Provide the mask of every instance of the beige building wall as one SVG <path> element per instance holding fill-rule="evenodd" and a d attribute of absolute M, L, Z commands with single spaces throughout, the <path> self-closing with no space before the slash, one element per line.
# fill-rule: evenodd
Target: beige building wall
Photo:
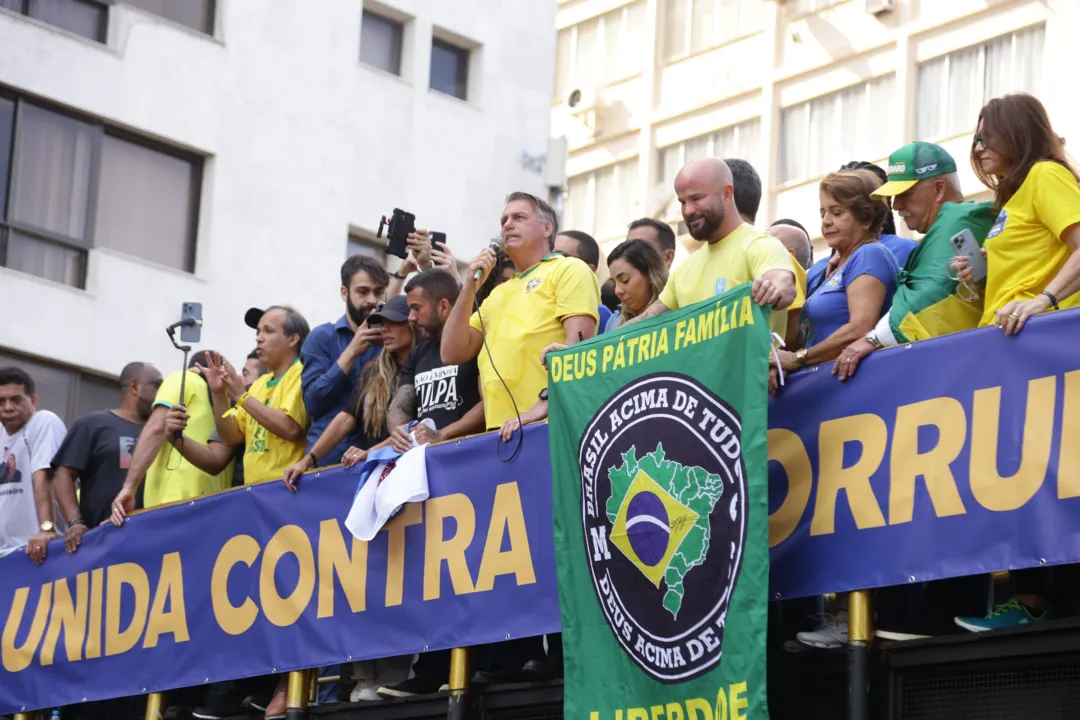
<path fill-rule="evenodd" d="M 915 138 L 941 143 L 956 158 L 965 192 L 972 197 L 989 197 L 970 169 L 969 149 L 979 109 L 989 98 L 1020 89 L 1041 97 L 1059 134 L 1080 142 L 1080 103 L 1071 51 L 1080 27 L 1080 0 L 559 0 L 557 68 L 552 116 L 552 135 L 568 139 L 567 182 L 563 226 L 592 232 L 607 252 L 625 237 L 626 223 L 645 214 L 669 221 L 680 231 L 680 259 L 700 245 L 679 229 L 681 218 L 672 185 L 675 172 L 688 160 L 706 155 L 746 158 L 758 169 L 764 188 L 757 224 L 763 228 L 780 217 L 793 217 L 819 236 L 817 183 L 824 174 L 853 159 L 883 163 L 890 151 Z M 825 245 L 815 237 L 815 257 L 823 257 Z"/>

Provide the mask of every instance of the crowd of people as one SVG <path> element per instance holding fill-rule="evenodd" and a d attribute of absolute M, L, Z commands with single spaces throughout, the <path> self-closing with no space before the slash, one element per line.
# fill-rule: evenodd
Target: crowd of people
<path fill-rule="evenodd" d="M 129 513 L 245 484 L 282 478 L 293 492 L 304 486 L 303 474 L 326 465 L 361 463 L 372 449 L 390 446 L 398 451 L 489 430 L 510 441 L 524 424 L 547 418 L 545 352 L 641 322 L 751 282 L 754 301 L 769 308 L 777 346 L 770 367 L 770 392 L 782 392 L 781 374 L 828 361 L 840 382 L 852 377 L 865 357 L 879 349 L 991 324 L 1013 336 L 1036 314 L 1080 304 L 1080 182 L 1039 100 L 1019 93 L 992 100 L 981 110 L 969 157 L 976 174 L 995 195 L 990 202 L 966 202 L 954 158 L 938 145 L 917 141 L 894 151 L 885 170 L 863 160 L 845 164 L 819 182 L 820 229 L 830 254 L 814 263 L 809 231 L 797 219 L 783 219 L 762 230 L 755 226 L 762 187 L 753 166 L 741 159 L 706 158 L 686 164 L 674 181 L 687 231 L 702 247 L 673 269 L 677 239 L 670 225 L 648 217 L 630 221 L 626 240 L 606 254 L 608 280 L 602 288 L 595 274 L 603 259 L 596 239 L 576 229 L 562 229 L 550 204 L 526 192 L 509 194 L 500 222 L 504 251 L 482 250 L 462 276 L 451 250 L 419 229 L 408 238 L 409 256 L 393 274 L 372 258 L 351 256 L 341 268 L 342 317 L 314 328 L 291 306 L 251 308 L 243 320 L 256 333 L 256 346 L 239 371 L 215 350 L 199 350 L 187 368 L 164 377 L 149 363 L 133 362 L 122 369 L 116 409 L 80 417 L 69 430 L 53 412 L 37 406 L 34 382 L 20 367 L 0 367 L 0 555 L 21 548 L 38 565 L 60 550 L 77 552 L 83 532 L 106 522 L 122 527 Z M 368 701 L 439 691 L 446 677 L 446 652 L 356 664 L 350 699 Z M 269 718 L 285 717 L 285 678 L 216 684 L 205 693 L 174 693 L 173 717 L 219 718 L 253 707 Z M 519 640 L 477 650 L 473 683 L 484 685 L 516 679 L 546 679 L 562 673 L 558 637 Z M 956 617 L 960 627 L 979 631 L 1043 618 L 1039 571 L 1016 574 L 1016 596 L 987 616 Z M 845 618 L 840 613 L 816 630 L 798 634 L 804 645 L 829 648 L 846 642 Z M 965 230 L 982 250 L 958 256 L 951 240 Z M 922 240 L 897 235 L 894 213 Z M 916 636 L 900 628 L 894 637 Z"/>

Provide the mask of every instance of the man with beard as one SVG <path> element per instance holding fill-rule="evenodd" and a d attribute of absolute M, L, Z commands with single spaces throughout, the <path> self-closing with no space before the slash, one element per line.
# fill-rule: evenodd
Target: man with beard
<path fill-rule="evenodd" d="M 725 292 L 747 282 L 752 282 L 752 296 L 760 306 L 774 305 L 771 327 L 782 337 L 786 334 L 787 309 L 797 296 L 791 258 L 780 241 L 744 222 L 735 206 L 732 174 L 726 163 L 718 158 L 705 158 L 687 164 L 675 178 L 675 190 L 682 207 L 683 218 L 692 237 L 707 243 L 673 271 L 659 299 L 646 311 L 629 322 L 635 322 L 695 303 Z"/>
<path fill-rule="evenodd" d="M 118 408 L 89 414 L 78 419 L 71 427 L 52 461 L 54 472 L 54 489 L 61 511 L 69 524 L 64 540 L 67 551 L 74 552 L 79 547 L 83 532 L 108 520 L 112 513 L 112 502 L 122 489 L 133 457 L 137 439 L 151 414 L 157 393 L 163 379 L 160 371 L 150 363 L 134 362 L 124 366 L 120 376 L 121 395 Z M 78 480 L 81 494 L 76 498 L 75 486 Z"/>
<path fill-rule="evenodd" d="M 385 269 L 373 258 L 355 255 L 346 260 L 341 269 L 341 297 L 346 305 L 346 313 L 334 323 L 326 323 L 313 329 L 301 349 L 303 398 L 312 422 L 307 434 L 307 448 L 308 452 L 333 419 L 341 412 L 354 392 L 362 367 L 379 353 L 381 341 L 380 329 L 367 327 L 367 318 L 384 297 L 390 279 Z M 362 443 L 355 430 L 321 460 L 321 465 L 328 466 L 339 463 L 346 448 Z"/>

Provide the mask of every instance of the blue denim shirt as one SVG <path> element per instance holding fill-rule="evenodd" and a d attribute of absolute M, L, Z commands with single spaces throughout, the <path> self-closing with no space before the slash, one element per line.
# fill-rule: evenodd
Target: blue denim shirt
<path fill-rule="evenodd" d="M 301 354 L 303 365 L 302 380 L 304 403 L 312 420 L 307 436 L 308 452 L 332 421 L 345 408 L 357 384 L 362 367 L 369 361 L 377 356 L 381 348 L 371 347 L 355 360 L 350 372 L 346 375 L 336 363 L 355 335 L 344 314 L 337 322 L 323 324 L 313 329 L 302 347 Z M 345 450 L 351 445 L 362 446 L 362 432 L 359 428 L 319 461 L 320 466 L 327 466 L 339 463 Z"/>

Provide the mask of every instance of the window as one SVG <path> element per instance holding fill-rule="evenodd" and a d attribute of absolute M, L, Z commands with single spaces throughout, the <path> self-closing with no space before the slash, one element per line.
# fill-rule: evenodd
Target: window
<path fill-rule="evenodd" d="M 645 2 L 636 2 L 561 31 L 558 36 L 556 75 L 556 103 L 565 102 L 570 92 L 576 88 L 590 88 L 600 84 L 611 84 L 640 73 L 644 69 L 645 17 Z"/>
<path fill-rule="evenodd" d="M 890 149 L 888 145 L 894 134 L 892 129 L 897 121 L 896 115 L 889 107 L 893 96 L 895 79 L 892 74 L 854 86 L 783 109 L 781 114 L 780 165 L 780 183 L 805 180 L 824 175 L 853 160 L 870 160 L 886 156 Z"/>
<path fill-rule="evenodd" d="M 377 239 L 365 237 L 355 234 L 350 234 L 347 240 L 346 254 L 346 258 L 356 255 L 362 255 L 376 259 L 385 267 L 387 263 L 387 255 L 385 247 Z"/>
<path fill-rule="evenodd" d="M 637 197 L 638 159 L 634 158 L 569 179 L 567 196 L 562 228 L 580 230 L 595 236 L 599 241 L 624 236 L 627 224 L 640 215 Z"/>
<path fill-rule="evenodd" d="M 975 129 L 979 111 L 986 102 L 1009 92 L 1020 91 L 1038 94 L 1041 74 L 1041 61 L 1045 31 L 1043 25 L 1003 36 L 981 45 L 964 49 L 920 64 L 917 77 L 916 106 L 917 136 L 926 140 L 947 138 Z"/>
<path fill-rule="evenodd" d="M 93 412 L 115 408 L 119 401 L 119 388 L 118 379 L 107 379 L 71 368 L 38 360 L 32 360 L 0 349 L 0 367 L 16 366 L 27 372 L 34 381 L 39 399 L 38 408 L 53 412 L 63 420 L 68 427 L 78 418 Z"/>
<path fill-rule="evenodd" d="M 785 0 L 783 6 L 783 11 L 786 18 L 792 18 L 803 15 L 822 10 L 843 1 L 844 0 Z"/>
<path fill-rule="evenodd" d="M 672 60 L 715 47 L 734 39 L 762 30 L 764 26 L 764 4 L 759 0 L 664 0 L 663 11 L 663 52 L 665 60 Z"/>
<path fill-rule="evenodd" d="M 0 189 L 7 189 L 0 201 L 0 265 L 78 288 L 85 285 L 86 253 L 92 247 L 106 247 L 186 271 L 192 271 L 202 162 L 198 158 L 118 134 L 99 123 L 62 114 L 20 99 L 0 98 Z"/>
<path fill-rule="evenodd" d="M 756 118 L 739 124 L 727 127 L 713 133 L 696 137 L 678 144 L 659 149 L 658 166 L 658 182 L 666 192 L 673 192 L 674 179 L 679 170 L 688 162 L 705 157 L 738 157 L 756 165 L 762 156 L 761 149 L 761 121 Z"/>
<path fill-rule="evenodd" d="M 403 39 L 403 25 L 365 10 L 362 16 L 360 55 L 361 62 L 365 64 L 395 75 L 401 75 L 401 66 Z"/>
<path fill-rule="evenodd" d="M 432 42 L 430 77 L 430 88 L 463 100 L 467 100 L 468 70 L 470 51 L 456 46 L 436 38 Z"/>
<path fill-rule="evenodd" d="M 125 3 L 206 34 L 213 34 L 215 5 L 214 0 L 121 0 Z"/>
<path fill-rule="evenodd" d="M 106 38 L 107 16 L 107 7 L 104 3 L 91 0 L 0 0 L 0 8 L 5 8 L 42 21 L 78 35 L 103 43 Z"/>

